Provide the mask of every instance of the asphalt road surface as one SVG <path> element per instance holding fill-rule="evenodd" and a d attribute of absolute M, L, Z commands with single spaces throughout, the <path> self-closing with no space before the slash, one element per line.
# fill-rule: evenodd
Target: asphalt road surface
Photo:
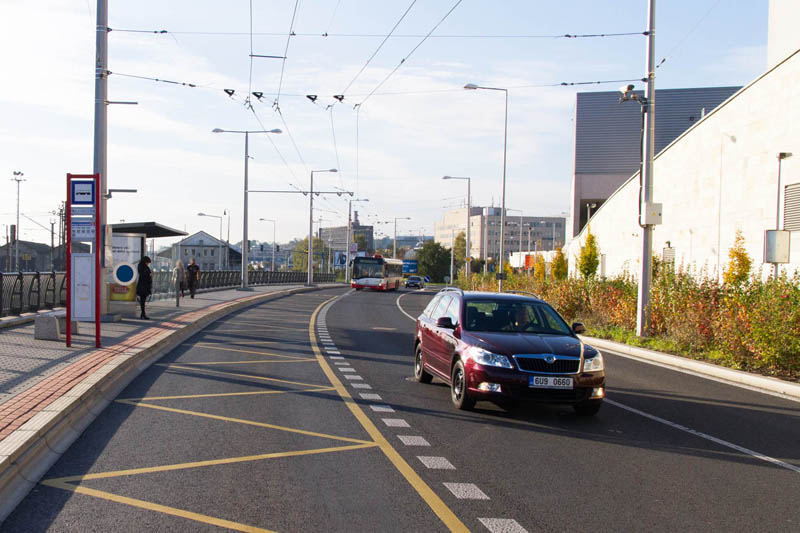
<path fill-rule="evenodd" d="M 463 530 L 504 532 L 585 530 L 644 531 L 800 531 L 800 404 L 604 352 L 607 370 L 607 401 L 596 418 L 578 418 L 570 407 L 526 405 L 512 413 L 482 402 L 470 413 L 451 408 L 447 386 L 435 380 L 429 386 L 412 382 L 413 320 L 434 293 L 424 291 L 381 293 L 336 290 L 290 296 L 239 312 L 203 330 L 142 374 L 96 420 L 44 477 L 42 482 L 1 526 L 1 531 L 432 531 Z"/>

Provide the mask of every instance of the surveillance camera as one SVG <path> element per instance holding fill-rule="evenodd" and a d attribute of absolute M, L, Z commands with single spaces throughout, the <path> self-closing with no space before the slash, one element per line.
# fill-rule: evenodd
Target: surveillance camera
<path fill-rule="evenodd" d="M 630 92 L 634 90 L 634 86 L 633 84 L 629 84 L 624 86 L 623 86 L 619 89 L 622 94 L 625 95 Z"/>

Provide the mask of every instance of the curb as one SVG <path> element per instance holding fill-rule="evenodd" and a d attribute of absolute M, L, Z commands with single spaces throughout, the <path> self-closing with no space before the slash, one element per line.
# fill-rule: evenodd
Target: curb
<path fill-rule="evenodd" d="M 119 353 L 29 420 L 0 442 L 0 525 L 18 505 L 54 463 L 130 382 L 153 363 L 185 340 L 213 322 L 242 309 L 285 296 L 340 287 L 335 285 L 324 287 L 304 287 L 250 296 L 227 302 L 190 323 L 158 337 L 148 339 Z"/>
<path fill-rule="evenodd" d="M 579 336 L 582 340 L 596 348 L 608 350 L 633 358 L 661 366 L 686 371 L 701 377 L 711 378 L 725 383 L 745 387 L 759 392 L 763 392 L 775 395 L 791 400 L 800 401 L 800 385 L 780 379 L 728 368 L 702 361 L 698 361 L 603 339 L 584 336 Z"/>

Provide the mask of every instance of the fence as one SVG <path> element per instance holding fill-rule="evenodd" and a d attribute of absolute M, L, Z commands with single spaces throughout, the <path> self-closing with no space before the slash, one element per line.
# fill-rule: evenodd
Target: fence
<path fill-rule="evenodd" d="M 64 272 L 19 272 L 17 273 L 0 273 L 0 316 L 18 315 L 56 307 L 63 307 L 66 303 L 66 276 Z M 241 271 L 210 271 L 201 273 L 198 285 L 199 292 L 234 287 L 241 285 Z M 302 283 L 307 280 L 307 272 L 250 271 L 248 277 L 248 285 L 256 285 Z M 172 271 L 153 272 L 153 298 L 167 297 L 175 291 L 171 282 Z M 334 274 L 314 273 L 314 281 L 318 283 L 334 282 Z"/>

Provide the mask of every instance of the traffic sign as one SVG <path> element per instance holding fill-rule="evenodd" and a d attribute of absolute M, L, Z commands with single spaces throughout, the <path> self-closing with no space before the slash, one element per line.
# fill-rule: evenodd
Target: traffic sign
<path fill-rule="evenodd" d="M 424 276 L 424 280 L 426 283 L 430 283 L 431 279 L 429 276 Z"/>
<path fill-rule="evenodd" d="M 95 182 L 86 180 L 71 180 L 70 185 L 71 205 L 88 205 L 93 206 L 95 203 Z"/>
<path fill-rule="evenodd" d="M 71 238 L 76 241 L 80 242 L 91 241 L 95 240 L 95 224 L 93 220 L 89 219 L 81 220 L 82 219 L 71 220 Z"/>

